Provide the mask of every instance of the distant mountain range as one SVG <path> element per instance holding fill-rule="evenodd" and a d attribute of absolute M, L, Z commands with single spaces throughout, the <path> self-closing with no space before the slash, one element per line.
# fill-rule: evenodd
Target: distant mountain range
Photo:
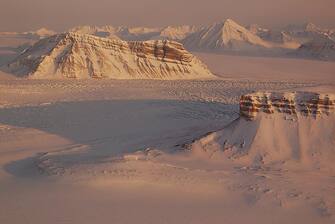
<path fill-rule="evenodd" d="M 73 28 L 69 31 L 94 35 L 104 37 L 135 41 L 166 39 L 181 42 L 188 50 L 195 51 L 257 55 L 283 56 L 298 57 L 305 57 L 326 60 L 334 60 L 333 53 L 334 49 L 330 46 L 334 44 L 335 38 L 335 30 L 321 28 L 311 23 L 300 25 L 291 25 L 287 26 L 282 29 L 268 29 L 255 24 L 245 27 L 230 19 L 206 26 L 169 26 L 161 28 L 131 27 L 121 27 L 105 26 L 101 27 L 89 26 L 81 26 Z"/>
<path fill-rule="evenodd" d="M 129 27 L 121 26 L 117 27 L 111 26 L 80 26 L 70 29 L 69 32 L 92 35 L 100 37 L 130 41 L 165 40 L 172 40 L 182 43 L 186 49 L 193 51 L 223 53 L 246 55 L 269 56 L 294 57 L 299 57 L 326 60 L 335 60 L 334 53 L 335 33 L 335 29 L 323 29 L 311 23 L 300 25 L 291 25 L 287 26 L 282 29 L 270 29 L 262 27 L 256 24 L 252 24 L 245 27 L 230 19 L 206 26 L 190 26 L 186 25 L 180 26 L 171 26 L 154 28 L 142 27 Z M 19 36 L 25 38 L 30 38 L 39 39 L 56 34 L 44 28 L 34 32 L 16 33 L 0 33 L 0 37 L 6 35 Z"/>
<path fill-rule="evenodd" d="M 39 39 L 54 35 L 57 33 L 57 32 L 50 30 L 46 28 L 41 28 L 35 31 L 19 32 L 0 32 L 0 38 L 15 38 L 32 39 Z"/>
<path fill-rule="evenodd" d="M 162 28 L 135 27 L 129 27 L 119 26 L 121 27 L 105 26 L 100 27 L 94 26 L 81 26 L 75 27 L 69 30 L 71 32 L 78 32 L 76 33 L 95 35 L 101 37 L 106 37 L 120 39 L 128 41 L 137 41 L 154 40 L 165 39 L 177 41 L 181 41 L 187 37 L 190 34 L 198 30 L 198 28 L 194 26 L 189 26 L 186 25 L 182 26 L 169 26 Z"/>

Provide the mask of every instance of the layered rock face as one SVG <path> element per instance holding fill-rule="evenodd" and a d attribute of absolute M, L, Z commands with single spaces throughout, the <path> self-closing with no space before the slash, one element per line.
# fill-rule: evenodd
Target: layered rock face
<path fill-rule="evenodd" d="M 335 112 L 335 96 L 331 94 L 308 93 L 304 92 L 288 93 L 266 93 L 257 93 L 249 94 L 241 96 L 240 103 L 240 115 L 249 119 L 254 119 L 260 113 L 265 113 L 269 114 L 278 113 L 282 113 L 290 115 L 296 115 L 300 114 L 306 116 L 316 116 L 324 114 L 328 115 Z"/>
<path fill-rule="evenodd" d="M 14 62 L 8 65 L 9 69 L 15 74 L 23 76 L 29 76 L 33 78 L 91 78 L 89 77 L 100 78 L 131 79 L 183 79 L 212 78 L 212 74 L 203 63 L 190 53 L 179 43 L 171 41 L 164 41 L 128 42 L 115 39 L 106 38 L 102 38 L 90 35 L 69 32 L 57 35 L 41 40 L 21 54 Z"/>

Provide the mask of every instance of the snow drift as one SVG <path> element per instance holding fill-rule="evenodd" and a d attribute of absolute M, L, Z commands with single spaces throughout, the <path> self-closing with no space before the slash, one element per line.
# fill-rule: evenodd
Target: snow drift
<path fill-rule="evenodd" d="M 335 118 L 334 114 L 335 96 L 331 94 L 322 94 L 314 93 L 299 92 L 295 93 L 258 93 L 242 96 L 240 106 L 240 117 L 222 130 L 210 134 L 194 142 L 189 148 L 196 153 L 204 153 L 212 158 L 220 157 L 224 157 L 245 165 L 260 164 L 258 165 L 275 164 L 283 164 L 287 165 L 295 162 L 317 168 L 324 168 L 334 170 L 335 148 Z"/>
<path fill-rule="evenodd" d="M 171 41 L 163 40 L 141 42 L 137 41 L 132 42 L 128 42 L 116 39 L 104 38 L 84 34 L 68 32 L 56 35 L 41 40 L 18 56 L 16 60 L 7 66 L 11 72 L 21 76 L 28 76 L 32 78 L 103 78 L 126 79 L 186 79 L 209 78 L 214 77 L 203 63 L 193 55 L 184 49 L 181 43 Z"/>

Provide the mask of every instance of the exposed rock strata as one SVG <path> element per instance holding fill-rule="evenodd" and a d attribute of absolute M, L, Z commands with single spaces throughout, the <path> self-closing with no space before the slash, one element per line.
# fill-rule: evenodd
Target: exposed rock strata
<path fill-rule="evenodd" d="M 209 78 L 214 77 L 203 63 L 185 49 L 180 43 L 172 41 L 160 41 L 162 40 L 141 42 L 137 41 L 132 42 L 128 42 L 115 39 L 104 38 L 76 33 L 69 32 L 60 34 L 41 40 L 20 55 L 13 63 L 9 64 L 9 69 L 16 74 L 23 76 L 27 75 L 33 78 L 59 78 L 63 77 L 70 78 L 88 78 L 92 77 L 97 78 L 134 79 L 160 79 Z"/>
<path fill-rule="evenodd" d="M 335 111 L 335 96 L 331 94 L 305 93 L 306 92 L 290 93 L 268 93 L 256 93 L 244 95 L 241 97 L 240 104 L 240 112 L 241 116 L 251 119 L 255 118 L 257 114 L 262 112 L 268 114 L 279 113 L 283 113 L 291 115 L 295 115 L 299 114 L 307 116 L 311 115 L 315 116 L 323 114 L 327 115 Z"/>

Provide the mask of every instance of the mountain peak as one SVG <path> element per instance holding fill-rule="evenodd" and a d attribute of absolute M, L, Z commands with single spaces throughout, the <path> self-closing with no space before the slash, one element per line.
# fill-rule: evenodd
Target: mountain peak
<path fill-rule="evenodd" d="M 204 27 L 197 32 L 191 35 L 184 40 L 185 46 L 194 49 L 218 50 L 220 51 L 224 50 L 235 51 L 247 51 L 258 50 L 261 48 L 269 48 L 270 44 L 259 37 L 253 33 L 237 23 L 231 19 L 228 19 L 220 23 L 216 23 L 210 26 Z"/>
<path fill-rule="evenodd" d="M 238 27 L 242 26 L 240 25 L 236 22 L 233 20 L 229 18 L 224 20 L 223 21 L 214 23 L 212 26 L 223 27 L 221 28 L 228 27 Z"/>
<path fill-rule="evenodd" d="M 239 24 L 232 19 L 229 18 L 224 21 L 224 25 L 237 26 L 241 26 Z"/>

